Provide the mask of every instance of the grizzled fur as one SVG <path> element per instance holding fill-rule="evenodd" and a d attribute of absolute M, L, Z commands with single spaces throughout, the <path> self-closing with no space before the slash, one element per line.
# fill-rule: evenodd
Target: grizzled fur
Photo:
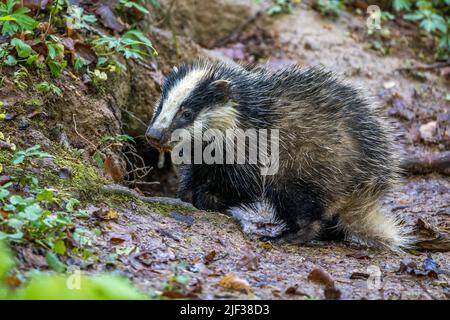
<path fill-rule="evenodd" d="M 260 68 L 244 67 L 222 63 L 199 62 L 176 69 L 167 77 L 148 132 L 157 128 L 159 136 L 155 144 L 168 145 L 170 133 L 179 128 L 191 129 L 194 120 L 206 121 L 206 127 L 224 130 L 230 128 L 249 128 L 280 129 L 279 172 L 272 176 L 261 176 L 258 166 L 246 164 L 241 165 L 199 164 L 183 166 L 179 192 L 179 198 L 192 200 L 193 204 L 200 209 L 235 212 L 253 211 L 257 213 L 263 206 L 272 211 L 274 218 L 283 224 L 285 230 L 276 238 L 302 243 L 319 237 L 342 234 L 355 236 L 371 245 L 396 248 L 405 244 L 403 232 L 397 220 L 380 211 L 380 199 L 390 191 L 397 177 L 397 159 L 389 131 L 378 110 L 353 87 L 339 80 L 331 73 L 319 68 L 304 68 L 292 67 L 273 73 Z"/>

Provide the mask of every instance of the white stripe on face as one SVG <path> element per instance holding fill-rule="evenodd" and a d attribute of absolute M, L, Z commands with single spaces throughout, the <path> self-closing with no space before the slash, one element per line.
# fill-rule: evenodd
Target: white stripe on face
<path fill-rule="evenodd" d="M 194 70 L 190 72 L 173 87 L 169 92 L 166 99 L 164 100 L 162 105 L 162 109 L 158 116 L 155 120 L 152 127 L 156 129 L 165 129 L 169 127 L 178 111 L 180 108 L 181 104 L 193 90 L 197 84 L 204 76 L 206 72 L 205 70 Z"/>

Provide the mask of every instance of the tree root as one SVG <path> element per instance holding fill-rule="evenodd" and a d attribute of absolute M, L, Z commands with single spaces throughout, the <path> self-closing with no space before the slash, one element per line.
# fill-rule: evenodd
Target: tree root
<path fill-rule="evenodd" d="M 101 192 L 105 194 L 114 194 L 128 196 L 133 197 L 145 203 L 157 203 L 167 205 L 180 206 L 190 210 L 199 210 L 192 205 L 193 204 L 188 203 L 176 198 L 166 197 L 153 197 L 143 196 L 139 194 L 135 191 L 126 187 L 119 185 L 114 184 L 110 185 L 106 185 L 101 188 Z"/>
<path fill-rule="evenodd" d="M 412 156 L 406 159 L 401 163 L 401 167 L 406 171 L 410 173 L 417 174 L 425 174 L 434 172 L 446 175 L 450 175 L 450 151 L 444 151 L 446 152 L 435 153 L 417 156 Z"/>

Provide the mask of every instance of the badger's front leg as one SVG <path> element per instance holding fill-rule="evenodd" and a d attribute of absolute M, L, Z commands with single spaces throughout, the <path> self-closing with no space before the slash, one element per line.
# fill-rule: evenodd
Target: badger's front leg
<path fill-rule="evenodd" d="M 192 203 L 196 208 L 203 210 L 216 211 L 224 211 L 227 207 L 226 201 L 223 198 L 220 191 L 221 189 L 202 172 L 199 168 L 192 165 L 186 165 L 180 169 L 181 174 L 178 192 L 177 193 L 177 197 L 184 201 Z"/>
<path fill-rule="evenodd" d="M 178 190 L 176 196 L 183 201 L 192 203 L 193 201 L 193 173 L 192 166 L 188 165 L 185 165 L 180 168 L 180 180 Z"/>
<path fill-rule="evenodd" d="M 195 207 L 202 210 L 214 211 L 223 212 L 228 206 L 224 200 L 219 193 L 212 192 L 210 186 L 207 184 L 203 184 L 194 189 L 193 193 L 192 202 Z"/>
<path fill-rule="evenodd" d="M 274 237 L 263 237 L 262 240 L 280 243 L 286 242 L 293 243 L 304 243 L 313 240 L 319 236 L 322 230 L 322 222 L 324 211 L 324 207 L 319 191 L 313 185 L 303 183 L 294 183 L 284 184 L 267 191 L 267 195 L 274 208 L 275 219 L 284 224 L 286 228 L 282 233 Z"/>

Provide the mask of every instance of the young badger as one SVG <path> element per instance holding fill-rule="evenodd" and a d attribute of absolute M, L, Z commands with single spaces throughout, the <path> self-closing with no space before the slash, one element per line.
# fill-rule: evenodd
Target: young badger
<path fill-rule="evenodd" d="M 200 209 L 219 211 L 234 210 L 249 211 L 270 210 L 275 220 L 283 224 L 285 230 L 273 240 L 303 243 L 330 234 L 353 235 L 370 245 L 395 249 L 405 244 L 404 234 L 397 220 L 380 212 L 380 200 L 391 188 L 397 177 L 397 159 L 391 137 L 378 111 L 354 88 L 340 81 L 330 73 L 318 68 L 303 68 L 292 67 L 273 73 L 260 68 L 243 67 L 236 65 L 199 61 L 193 64 L 174 69 L 165 82 L 146 136 L 150 143 L 161 148 L 172 147 L 171 134 L 176 129 L 184 128 L 192 131 L 195 121 L 202 121 L 203 129 L 212 128 L 224 131 L 232 128 L 279 129 L 279 170 L 275 175 L 263 176 L 257 166 L 249 164 L 191 164 L 183 166 L 178 197 L 185 200 L 191 197 L 193 204 Z"/>

